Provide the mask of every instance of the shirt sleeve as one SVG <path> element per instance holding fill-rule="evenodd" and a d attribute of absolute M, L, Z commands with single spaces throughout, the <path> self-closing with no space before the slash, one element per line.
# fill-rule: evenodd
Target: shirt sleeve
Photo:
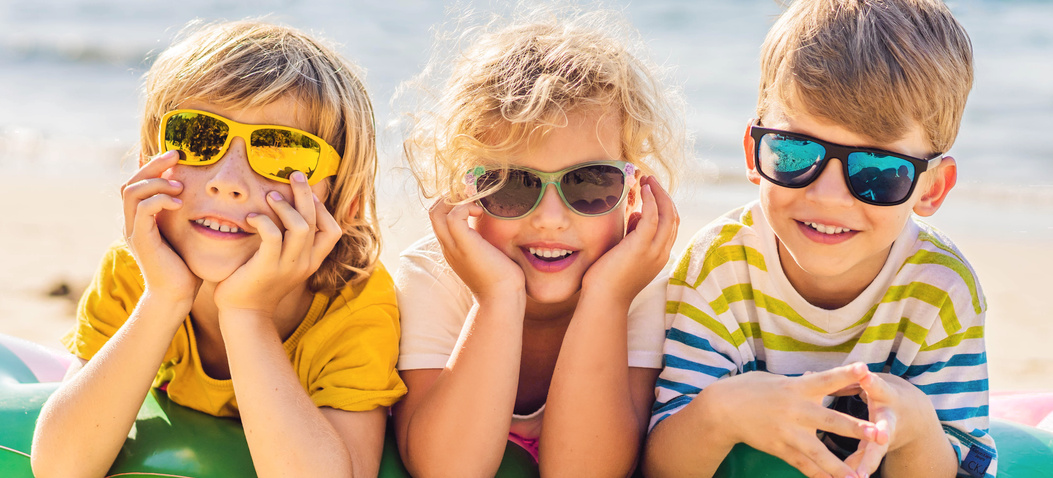
<path fill-rule="evenodd" d="M 663 269 L 637 296 L 631 304 L 628 313 L 628 366 L 633 367 L 655 369 L 662 369 L 662 349 L 666 331 L 665 321 L 666 301 L 666 290 L 670 271 Z"/>
<path fill-rule="evenodd" d="M 432 235 L 415 244 L 402 253 L 396 277 L 398 299 L 401 316 L 402 336 L 398 366 L 399 370 L 430 369 L 440 369 L 445 367 L 455 347 L 464 323 L 473 303 L 471 292 L 446 264 L 437 240 Z"/>
<path fill-rule="evenodd" d="M 309 330 L 296 352 L 302 355 L 295 363 L 302 369 L 297 372 L 315 405 L 350 411 L 366 411 L 382 406 L 390 406 L 406 393 L 406 388 L 395 369 L 400 334 L 399 325 L 399 312 L 396 305 L 392 281 L 388 273 L 378 266 L 363 289 L 352 298 L 348 288 L 333 300 L 322 319 Z"/>
<path fill-rule="evenodd" d="M 71 353 L 84 360 L 90 360 L 127 320 L 136 306 L 144 290 L 144 285 L 140 271 L 130 251 L 122 242 L 113 245 L 106 253 L 93 279 L 79 301 L 74 328 L 63 337 L 62 342 Z"/>
<path fill-rule="evenodd" d="M 654 428 L 658 423 L 681 410 L 706 387 L 720 379 L 732 375 L 741 369 L 737 347 L 745 342 L 741 331 L 723 324 L 697 283 L 705 274 L 704 264 L 692 251 L 704 250 L 703 245 L 696 242 L 684 254 L 669 280 L 667 291 L 667 319 L 670 324 L 663 346 L 664 367 L 656 383 L 656 400 L 653 406 L 650 428 Z"/>
<path fill-rule="evenodd" d="M 988 371 L 984 335 L 985 304 L 977 286 L 971 288 L 961 280 L 944 293 L 939 293 L 934 289 L 928 301 L 918 299 L 919 307 L 929 306 L 930 314 L 939 311 L 920 344 L 916 345 L 919 349 L 909 365 L 895 360 L 890 372 L 907 380 L 916 386 L 929 397 L 946 434 L 957 455 L 960 467 L 958 476 L 994 477 L 997 466 L 997 454 L 994 441 L 989 432 L 989 394 Z M 922 282 L 915 282 L 909 287 L 923 287 Z"/>

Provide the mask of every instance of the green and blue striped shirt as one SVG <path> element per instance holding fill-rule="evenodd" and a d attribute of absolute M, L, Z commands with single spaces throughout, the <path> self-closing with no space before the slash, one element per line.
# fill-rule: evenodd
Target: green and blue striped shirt
<path fill-rule="evenodd" d="M 886 263 L 872 283 L 853 302 L 833 311 L 814 306 L 799 295 L 785 276 L 779 263 L 776 239 L 756 201 L 709 224 L 694 237 L 671 276 L 667 293 L 667 335 L 664 347 L 664 367 L 657 382 L 651 427 L 685 407 L 703 388 L 722 378 L 755 370 L 793 376 L 861 361 L 873 371 L 898 375 L 921 389 L 929 398 L 962 465 L 960 475 L 994 476 L 996 469 L 996 447 L 988 431 L 988 376 L 984 337 L 985 300 L 973 270 L 952 243 L 936 229 L 912 218 L 894 243 Z"/>

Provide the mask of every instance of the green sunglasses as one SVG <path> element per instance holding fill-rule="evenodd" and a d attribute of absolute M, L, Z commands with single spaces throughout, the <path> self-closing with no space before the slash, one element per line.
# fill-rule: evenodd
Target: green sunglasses
<path fill-rule="evenodd" d="M 610 213 L 624 200 L 632 183 L 627 179 L 634 176 L 636 170 L 634 164 L 624 161 L 609 160 L 580 163 L 559 171 L 545 172 L 523 167 L 488 169 L 480 165 L 466 173 L 464 179 L 470 197 L 482 192 L 488 194 L 476 201 L 489 215 L 503 219 L 517 219 L 529 215 L 540 203 L 548 184 L 553 184 L 565 205 L 577 214 L 585 216 L 598 216 Z"/>

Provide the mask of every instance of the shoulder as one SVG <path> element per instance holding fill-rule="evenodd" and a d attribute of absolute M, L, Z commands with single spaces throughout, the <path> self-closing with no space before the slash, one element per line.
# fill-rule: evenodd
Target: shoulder
<path fill-rule="evenodd" d="M 916 219 L 912 219 L 908 229 L 914 237 L 913 245 L 904 259 L 900 269 L 900 275 L 914 282 L 923 282 L 957 295 L 966 295 L 970 302 L 975 302 L 977 310 L 986 308 L 984 297 L 977 274 L 964 255 L 947 236 L 933 226 Z"/>
<path fill-rule="evenodd" d="M 688 246 L 679 258 L 671 276 L 671 283 L 675 284 L 697 286 L 713 273 L 720 274 L 720 269 L 737 268 L 752 266 L 766 270 L 762 241 L 768 227 L 757 201 L 733 210 L 714 220 L 695 233 Z"/>
<path fill-rule="evenodd" d="M 987 306 L 976 272 L 961 252 L 946 235 L 934 227 L 913 217 L 908 223 L 903 239 L 910 241 L 899 254 L 894 253 L 899 268 L 891 288 L 883 301 L 888 301 L 896 296 L 902 299 L 912 299 L 916 302 L 938 309 L 945 328 L 954 329 L 976 325 L 982 325 Z"/>

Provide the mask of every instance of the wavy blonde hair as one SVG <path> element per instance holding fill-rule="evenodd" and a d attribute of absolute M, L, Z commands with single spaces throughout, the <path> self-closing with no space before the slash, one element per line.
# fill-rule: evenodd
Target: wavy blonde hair
<path fill-rule="evenodd" d="M 449 70 L 447 82 L 438 95 L 422 101 L 403 146 L 406 157 L 425 197 L 447 196 L 451 199 L 470 199 L 462 179 L 466 171 L 479 164 L 495 167 L 507 166 L 509 158 L 554 128 L 566 126 L 568 113 L 585 110 L 621 115 L 622 159 L 634 163 L 646 174 L 654 174 L 671 188 L 686 147 L 680 96 L 677 91 L 663 86 L 654 72 L 659 70 L 629 50 L 642 45 L 635 32 L 616 15 L 603 11 L 584 12 L 568 8 L 544 7 L 519 11 L 509 25 L 499 17 L 482 26 L 467 28 L 456 40 L 467 48 L 435 53 L 422 75 L 409 85 L 424 91 L 429 80 Z"/>
<path fill-rule="evenodd" d="M 935 152 L 946 152 L 955 141 L 968 95 L 973 81 L 972 48 L 968 35 L 941 0 L 796 0 L 771 28 L 762 47 L 758 113 L 761 118 L 777 104 L 790 112 L 799 111 L 825 119 L 879 142 L 891 142 L 903 137 L 915 122 L 923 128 Z"/>
<path fill-rule="evenodd" d="M 332 47 L 291 28 L 255 21 L 239 21 L 204 25 L 193 23 L 186 28 L 178 41 L 160 54 L 145 76 L 144 93 L 145 107 L 140 136 L 140 154 L 147 158 L 159 153 L 158 132 L 161 116 L 188 101 L 202 101 L 230 108 L 260 107 L 287 96 L 296 99 L 308 123 L 308 131 L 322 138 L 336 149 L 342 158 L 336 177 L 326 179 L 330 192 L 324 206 L 334 215 L 344 234 L 318 270 L 307 280 L 311 290 L 331 293 L 369 276 L 378 258 L 381 244 L 376 212 L 374 181 L 377 163 L 373 109 L 357 67 L 343 59 Z M 357 203 L 358 210 L 351 219 L 348 214 Z"/>

